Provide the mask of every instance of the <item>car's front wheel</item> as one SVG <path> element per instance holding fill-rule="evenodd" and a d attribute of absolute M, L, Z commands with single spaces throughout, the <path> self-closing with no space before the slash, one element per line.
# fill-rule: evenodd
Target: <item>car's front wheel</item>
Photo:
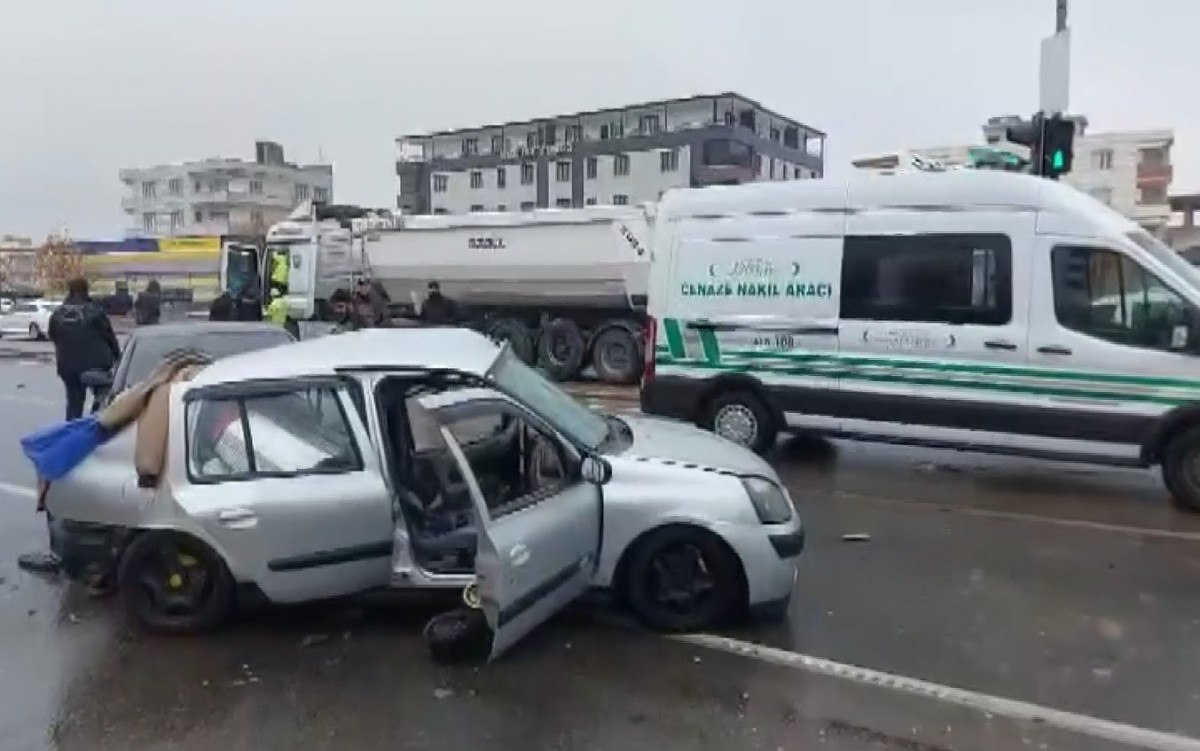
<path fill-rule="evenodd" d="M 210 547 L 190 536 L 170 531 L 148 531 L 135 538 L 123 555 L 118 574 L 118 587 L 127 609 L 136 623 L 147 631 L 164 634 L 192 634 L 215 628 L 230 615 L 234 604 L 233 580 L 223 561 Z"/>
<path fill-rule="evenodd" d="M 39 341 L 43 339 L 43 335 L 40 328 L 37 323 L 31 323 L 28 330 L 28 335 L 31 340 Z"/>
<path fill-rule="evenodd" d="M 675 632 L 699 630 L 717 625 L 736 615 L 743 605 L 745 584 L 741 566 L 736 556 L 723 542 L 707 531 L 691 527 L 677 526 L 657 530 L 640 541 L 632 552 L 625 574 L 624 592 L 627 605 L 644 625 L 657 630 Z"/>

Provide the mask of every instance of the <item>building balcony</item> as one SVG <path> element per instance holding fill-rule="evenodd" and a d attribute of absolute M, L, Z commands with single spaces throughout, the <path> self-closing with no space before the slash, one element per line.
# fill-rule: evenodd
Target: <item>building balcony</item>
<path fill-rule="evenodd" d="M 1173 166 L 1168 164 L 1151 165 L 1139 162 L 1136 173 L 1136 183 L 1138 188 L 1151 187 L 1164 187 L 1169 185 L 1173 178 Z"/>

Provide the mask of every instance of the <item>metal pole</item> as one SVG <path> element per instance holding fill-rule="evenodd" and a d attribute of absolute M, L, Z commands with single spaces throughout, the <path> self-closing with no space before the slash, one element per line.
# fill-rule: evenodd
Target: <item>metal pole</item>
<path fill-rule="evenodd" d="M 1061 33 L 1067 29 L 1067 20 L 1068 0 L 1056 0 L 1056 33 Z"/>

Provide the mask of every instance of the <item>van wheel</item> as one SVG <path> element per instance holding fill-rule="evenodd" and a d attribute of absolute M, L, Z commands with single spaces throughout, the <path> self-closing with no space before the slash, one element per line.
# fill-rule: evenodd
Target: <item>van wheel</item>
<path fill-rule="evenodd" d="M 1162 455 L 1162 477 L 1171 497 L 1173 505 L 1181 510 L 1200 514 L 1200 425 L 1182 431 L 1170 439 Z"/>
<path fill-rule="evenodd" d="M 533 335 L 529 328 L 520 320 L 509 318 L 504 318 L 496 321 L 487 328 L 486 335 L 499 344 L 508 343 L 514 355 L 523 362 L 527 364 L 533 364 L 535 357 Z"/>
<path fill-rule="evenodd" d="M 184 534 L 168 531 L 148 531 L 136 537 L 123 554 L 118 573 L 118 588 L 128 612 L 137 625 L 152 633 L 177 635 L 197 633 L 215 628 L 231 614 L 234 603 L 234 588 L 231 575 L 218 554 L 199 540 Z"/>
<path fill-rule="evenodd" d="M 538 356 L 538 364 L 554 381 L 567 381 L 577 376 L 581 368 L 586 352 L 586 344 L 584 338 L 577 325 L 569 319 L 559 318 L 551 321 L 542 329 L 539 337 L 537 350 Z"/>
<path fill-rule="evenodd" d="M 592 346 L 592 363 L 598 379 L 603 383 L 623 385 L 635 383 L 641 374 L 644 356 L 638 339 L 634 332 L 624 325 L 614 325 L 603 330 L 594 340 Z"/>
<path fill-rule="evenodd" d="M 762 399 L 752 392 L 739 390 L 718 394 L 709 405 L 702 426 L 720 436 L 763 455 L 775 445 L 778 431 L 774 417 Z"/>

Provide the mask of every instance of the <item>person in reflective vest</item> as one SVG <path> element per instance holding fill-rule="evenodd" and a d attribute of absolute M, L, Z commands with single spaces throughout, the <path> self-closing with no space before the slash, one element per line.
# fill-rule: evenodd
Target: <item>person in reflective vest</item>
<path fill-rule="evenodd" d="M 289 258 L 287 251 L 275 251 L 272 255 L 272 262 L 270 274 L 271 285 L 273 289 L 277 289 L 281 294 L 287 292 L 288 288 Z"/>
<path fill-rule="evenodd" d="M 273 288 L 270 293 L 271 297 L 271 301 L 267 307 L 265 314 L 266 320 L 282 326 L 287 323 L 288 315 L 288 307 L 286 301 L 278 289 Z"/>

